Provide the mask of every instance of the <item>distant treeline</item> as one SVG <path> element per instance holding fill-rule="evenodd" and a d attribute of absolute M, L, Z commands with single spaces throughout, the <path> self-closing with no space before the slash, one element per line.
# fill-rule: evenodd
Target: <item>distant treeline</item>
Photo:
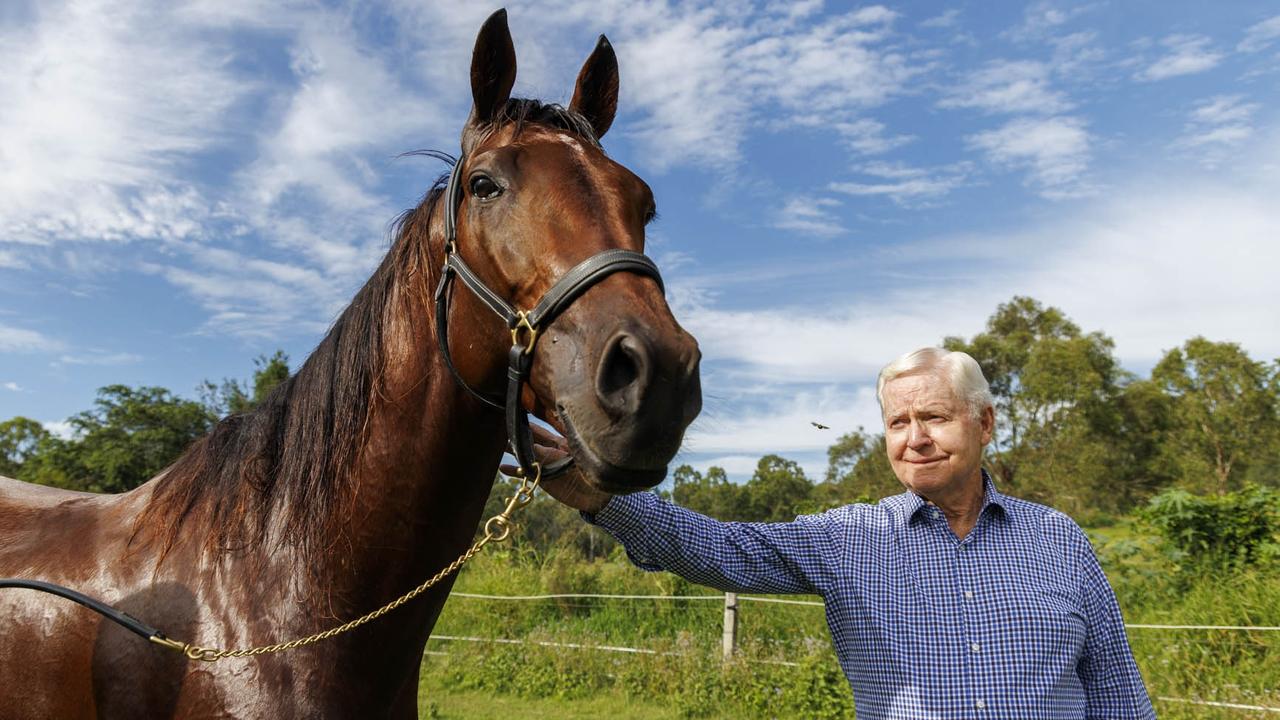
<path fill-rule="evenodd" d="M 1128 512 L 1164 489 L 1177 488 L 1196 494 L 1224 495 L 1251 485 L 1276 487 L 1280 482 L 1280 362 L 1255 361 L 1237 344 L 1195 337 L 1166 352 L 1146 379 L 1122 369 L 1114 353 L 1114 342 L 1100 331 L 1084 332 L 1060 311 L 1023 296 L 998 306 L 983 332 L 970 338 L 948 337 L 941 344 L 974 355 L 989 379 L 997 405 L 998 431 L 985 460 L 1003 491 L 1078 514 Z M 74 436 L 58 438 L 33 419 L 18 417 L 0 423 L 0 474 L 59 487 L 100 492 L 126 491 L 154 476 L 225 415 L 249 411 L 289 374 L 288 358 L 280 352 L 258 358 L 252 381 L 203 382 L 197 400 L 183 399 L 162 388 L 115 385 L 102 388 L 93 408 L 68 419 Z M 713 467 L 703 474 L 686 465 L 674 469 L 669 494 L 676 502 L 723 519 L 786 520 L 796 514 L 901 492 L 885 456 L 883 435 L 875 429 L 859 429 L 840 436 L 828 451 L 829 463 L 823 478 L 808 478 L 797 463 L 774 454 L 761 458 L 753 476 L 743 484 L 729 482 L 723 469 Z"/>

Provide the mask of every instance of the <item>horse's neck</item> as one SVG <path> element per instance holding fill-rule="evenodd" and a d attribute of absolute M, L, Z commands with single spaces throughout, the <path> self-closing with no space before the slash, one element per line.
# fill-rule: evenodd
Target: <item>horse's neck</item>
<path fill-rule="evenodd" d="M 431 298 L 416 294 L 405 312 L 397 313 L 384 332 L 384 372 L 370 412 L 366 437 L 353 478 L 357 489 L 347 530 L 350 557 L 331 559 L 346 566 L 335 579 L 351 583 L 347 589 L 356 608 L 384 602 L 421 582 L 458 557 L 471 542 L 492 483 L 505 442 L 502 413 L 476 403 L 459 387 L 436 348 L 433 323 L 422 321 L 435 317 Z"/>

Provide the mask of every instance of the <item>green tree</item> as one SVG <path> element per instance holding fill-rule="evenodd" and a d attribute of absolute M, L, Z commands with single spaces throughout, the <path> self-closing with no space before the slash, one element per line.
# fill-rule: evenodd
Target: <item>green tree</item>
<path fill-rule="evenodd" d="M 744 520 L 749 514 L 743 489 L 729 481 L 723 468 L 711 466 L 704 475 L 688 464 L 677 467 L 672 476 L 673 480 L 672 498 L 677 504 L 703 514 L 722 520 Z"/>
<path fill-rule="evenodd" d="M 814 510 L 813 495 L 814 486 L 798 463 L 770 453 L 759 460 L 755 472 L 745 486 L 749 516 L 743 519 L 756 521 L 777 522 L 792 520 L 800 513 Z"/>
<path fill-rule="evenodd" d="M 37 452 L 41 444 L 47 441 L 50 436 L 49 432 L 38 422 L 29 418 L 18 416 L 0 423 L 0 475 L 16 478 L 23 476 L 23 467 L 27 460 Z"/>
<path fill-rule="evenodd" d="M 868 433 L 861 426 L 855 431 L 841 436 L 828 450 L 828 465 L 824 481 L 814 489 L 820 504 L 827 507 L 858 502 L 865 502 L 902 492 L 902 485 L 897 479 L 889 462 L 883 433 Z"/>
<path fill-rule="evenodd" d="M 24 469 L 25 479 L 72 489 L 100 492 L 121 492 L 129 490 L 146 481 L 173 462 L 191 442 L 210 431 L 215 420 L 202 404 L 177 398 L 164 388 L 114 385 L 99 389 L 95 409 L 78 414 L 69 420 L 74 432 L 72 439 L 48 438 L 28 460 Z"/>
<path fill-rule="evenodd" d="M 235 379 L 224 378 L 220 385 L 207 380 L 202 383 L 199 390 L 202 401 L 212 414 L 219 418 L 234 414 L 247 412 L 261 404 L 274 388 L 289 378 L 290 373 L 287 354 L 278 348 L 272 356 L 261 355 L 254 359 L 255 369 L 252 381 L 246 385 Z"/>
<path fill-rule="evenodd" d="M 1254 361 L 1235 343 L 1210 341 L 1202 337 L 1196 337 L 1165 354 L 1153 370 L 1152 378 L 1172 399 L 1172 421 L 1164 454 L 1188 487 L 1208 489 L 1221 495 L 1240 487 L 1254 457 L 1262 458 L 1273 452 L 1280 435 L 1277 423 L 1277 381 L 1275 367 Z"/>

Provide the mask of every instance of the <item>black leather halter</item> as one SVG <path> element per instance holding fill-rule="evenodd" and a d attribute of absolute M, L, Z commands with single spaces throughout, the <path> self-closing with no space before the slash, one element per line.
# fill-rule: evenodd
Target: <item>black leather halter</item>
<path fill-rule="evenodd" d="M 543 468 L 535 457 L 527 412 L 521 402 L 522 390 L 530 375 L 535 345 L 540 333 L 568 306 L 590 288 L 612 273 L 626 271 L 651 277 L 664 289 L 660 273 L 651 259 L 641 253 L 623 249 L 609 249 L 592 256 L 570 269 L 545 293 L 532 310 L 518 311 L 483 283 L 459 255 L 457 245 L 457 215 L 463 200 L 462 172 L 465 160 L 465 154 L 455 163 L 445 190 L 445 255 L 440 282 L 435 290 L 436 330 L 439 347 L 447 366 L 459 384 L 480 401 L 497 409 L 505 409 L 509 444 L 520 468 L 520 475 L 529 478 L 547 477 L 563 471 L 572 463 L 572 457 L 567 457 Z M 451 284 L 455 276 L 507 324 L 512 336 L 512 345 L 508 353 L 507 388 L 505 398 L 496 398 L 472 388 L 461 376 L 452 360 L 448 338 L 448 312 Z"/>

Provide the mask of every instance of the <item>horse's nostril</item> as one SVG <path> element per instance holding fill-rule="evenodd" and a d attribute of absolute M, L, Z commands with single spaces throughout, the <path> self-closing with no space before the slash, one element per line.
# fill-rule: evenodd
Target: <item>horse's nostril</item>
<path fill-rule="evenodd" d="M 601 391 L 608 393 L 616 392 L 634 383 L 640 373 L 634 358 L 634 350 L 629 347 L 629 338 L 625 338 L 610 349 L 610 356 L 606 358 L 601 375 Z"/>
<path fill-rule="evenodd" d="M 641 399 L 648 362 L 648 355 L 643 343 L 637 337 L 624 333 L 619 333 L 610 339 L 600 364 L 597 377 L 597 395 L 605 408 L 616 413 L 628 413 L 637 411 Z"/>

